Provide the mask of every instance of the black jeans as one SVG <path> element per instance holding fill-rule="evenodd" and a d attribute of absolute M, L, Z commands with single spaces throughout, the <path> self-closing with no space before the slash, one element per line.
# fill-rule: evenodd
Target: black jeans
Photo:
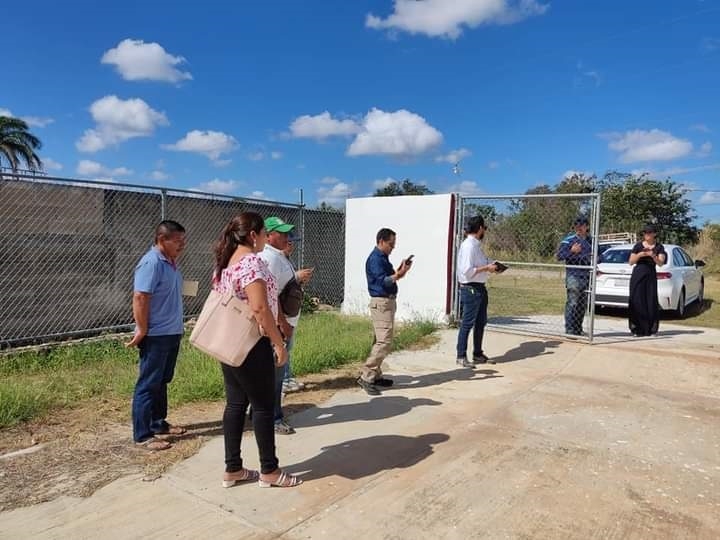
<path fill-rule="evenodd" d="M 232 367 L 221 363 L 227 400 L 223 418 L 226 472 L 235 472 L 242 469 L 241 444 L 248 403 L 252 406 L 252 419 L 255 437 L 258 448 L 262 474 L 269 474 L 278 468 L 278 460 L 276 455 L 274 425 L 274 397 L 275 375 L 274 356 L 270 341 L 267 337 L 262 337 L 248 355 L 241 367 Z"/>

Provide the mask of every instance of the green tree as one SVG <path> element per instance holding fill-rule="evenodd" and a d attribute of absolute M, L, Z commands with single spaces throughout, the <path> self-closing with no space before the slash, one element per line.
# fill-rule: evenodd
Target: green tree
<path fill-rule="evenodd" d="M 426 195 L 435 193 L 424 185 L 415 183 L 409 179 L 405 179 L 400 183 L 396 182 L 392 182 L 383 187 L 376 190 L 373 196 L 380 197 L 408 195 Z"/>
<path fill-rule="evenodd" d="M 668 243 L 693 244 L 698 240 L 698 228 L 692 224 L 696 217 L 693 212 L 692 203 L 686 196 L 688 191 L 672 179 L 656 180 L 645 174 L 639 175 L 610 171 L 598 182 L 598 190 L 602 193 L 601 208 L 601 232 L 638 232 L 644 223 L 651 222 L 656 224 L 661 240 Z"/>
<path fill-rule="evenodd" d="M 0 166 L 5 159 L 13 171 L 17 171 L 19 164 L 24 163 L 27 169 L 34 171 L 42 170 L 43 165 L 36 151 L 40 149 L 42 145 L 40 140 L 35 136 L 29 132 L 27 123 L 18 118 L 4 116 L 0 116 Z"/>
<path fill-rule="evenodd" d="M 316 210 L 328 212 L 333 212 L 340 213 L 344 211 L 344 209 L 342 208 L 335 207 L 326 202 L 327 201 L 322 201 L 316 208 Z"/>

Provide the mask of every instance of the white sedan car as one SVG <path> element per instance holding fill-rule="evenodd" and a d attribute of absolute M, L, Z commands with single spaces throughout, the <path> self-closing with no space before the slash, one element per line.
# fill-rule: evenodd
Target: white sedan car
<path fill-rule="evenodd" d="M 679 245 L 664 244 L 667 255 L 666 265 L 656 267 L 657 275 L 658 299 L 661 310 L 673 310 L 680 319 L 685 315 L 686 307 L 694 301 L 702 305 L 704 293 L 704 277 L 700 268 L 706 264 L 701 260 L 694 261 Z M 595 307 L 628 307 L 629 293 L 629 283 L 633 268 L 628 262 L 633 244 L 609 247 L 601 256 L 597 266 L 595 303 Z"/>

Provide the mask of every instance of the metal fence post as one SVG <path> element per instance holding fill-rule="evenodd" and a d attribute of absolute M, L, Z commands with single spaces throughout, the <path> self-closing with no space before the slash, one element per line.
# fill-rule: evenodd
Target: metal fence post
<path fill-rule="evenodd" d="M 588 331 L 589 343 L 592 344 L 594 339 L 595 305 L 596 282 L 598 253 L 599 247 L 598 242 L 600 226 L 601 213 L 601 196 L 598 192 L 594 197 L 593 206 L 594 217 L 592 225 L 593 230 L 592 234 L 593 238 L 592 247 L 592 258 L 591 260 L 593 268 L 590 277 L 590 293 L 589 306 L 590 310 L 589 317 L 589 326 Z"/>
<path fill-rule="evenodd" d="M 165 189 L 161 189 L 161 221 L 164 221 L 166 218 L 166 202 L 167 190 Z"/>

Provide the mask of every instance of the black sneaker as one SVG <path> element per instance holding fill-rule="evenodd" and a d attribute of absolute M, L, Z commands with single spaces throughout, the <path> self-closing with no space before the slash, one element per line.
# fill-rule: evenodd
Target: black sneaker
<path fill-rule="evenodd" d="M 456 360 L 456 364 L 461 367 L 468 368 L 474 368 L 474 363 L 470 362 L 465 358 L 457 358 Z"/>
<path fill-rule="evenodd" d="M 357 384 L 366 391 L 367 394 L 373 396 L 381 395 L 380 391 L 376 385 L 372 383 L 370 383 L 359 377 L 357 380 Z"/>
<path fill-rule="evenodd" d="M 473 355 L 473 364 L 477 365 L 480 364 L 496 364 L 495 360 L 491 359 L 483 353 L 479 354 L 481 355 Z"/>
<path fill-rule="evenodd" d="M 373 383 L 375 386 L 384 387 L 391 387 L 394 383 L 394 381 L 390 379 L 382 377 L 381 377 L 374 380 Z"/>

